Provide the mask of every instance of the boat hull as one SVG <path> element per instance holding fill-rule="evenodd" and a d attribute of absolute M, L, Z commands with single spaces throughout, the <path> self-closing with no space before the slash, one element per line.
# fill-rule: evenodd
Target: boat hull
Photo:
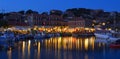
<path fill-rule="evenodd" d="M 95 33 L 94 34 L 97 39 L 108 39 L 110 37 L 108 35 L 104 35 Z"/>
<path fill-rule="evenodd" d="M 110 48 L 120 48 L 120 44 L 112 44 L 111 43 Z"/>

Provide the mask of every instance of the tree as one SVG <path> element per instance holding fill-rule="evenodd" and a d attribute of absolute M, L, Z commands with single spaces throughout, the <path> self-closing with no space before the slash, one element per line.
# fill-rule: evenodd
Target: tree
<path fill-rule="evenodd" d="M 50 15 L 56 15 L 60 16 L 64 13 L 60 10 L 51 10 L 50 13 Z"/>
<path fill-rule="evenodd" d="M 38 12 L 36 11 L 34 11 L 30 9 L 26 11 L 26 14 L 32 14 L 33 13 L 38 14 Z"/>
<path fill-rule="evenodd" d="M 19 13 L 23 15 L 26 13 L 24 12 L 26 11 L 22 10 L 17 13 Z"/>
<path fill-rule="evenodd" d="M 43 15 L 48 15 L 48 12 L 42 12 L 44 13 L 40 13 Z"/>
<path fill-rule="evenodd" d="M 0 27 L 4 26 L 2 27 L 4 27 L 8 26 L 8 22 L 5 20 L 0 20 Z"/>
<path fill-rule="evenodd" d="M 2 19 L 4 15 L 1 13 L 0 14 L 0 19 Z"/>
<path fill-rule="evenodd" d="M 34 12 L 30 9 L 26 11 L 26 14 L 30 14 Z"/>
<path fill-rule="evenodd" d="M 78 9 L 77 8 L 73 8 L 71 9 L 67 9 L 66 12 L 70 12 L 74 14 L 75 16 L 79 16 L 78 13 Z"/>

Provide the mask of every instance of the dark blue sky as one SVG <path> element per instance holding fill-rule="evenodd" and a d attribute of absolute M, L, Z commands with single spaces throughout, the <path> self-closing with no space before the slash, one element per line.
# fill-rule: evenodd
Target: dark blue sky
<path fill-rule="evenodd" d="M 54 9 L 63 10 L 63 11 L 69 8 L 83 8 L 98 9 L 102 9 L 106 11 L 120 11 L 120 0 L 0 0 L 0 10 L 3 9 L 8 12 L 11 11 L 27 10 L 30 9 L 35 10 L 41 12 L 46 11 L 50 11 L 48 10 Z"/>

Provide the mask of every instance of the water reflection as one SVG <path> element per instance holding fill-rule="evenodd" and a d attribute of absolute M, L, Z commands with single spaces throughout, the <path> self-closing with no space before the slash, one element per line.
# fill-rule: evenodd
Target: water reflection
<path fill-rule="evenodd" d="M 44 40 L 41 42 L 42 47 L 40 48 L 44 47 L 45 48 L 47 53 L 50 54 L 52 50 L 53 52 L 54 50 L 55 54 L 54 59 L 61 59 L 62 56 L 63 58 L 64 59 L 74 59 L 74 56 L 78 57 L 75 59 L 79 58 L 78 59 L 81 57 L 83 56 L 83 58 L 84 59 L 88 59 L 88 57 L 87 52 L 85 55 L 84 53 L 84 57 L 81 53 L 81 56 L 80 55 L 81 51 L 83 51 L 94 50 L 95 44 L 95 38 L 93 37 L 86 38 L 82 38 L 68 37 L 55 37 L 57 38 L 52 38 Z M 75 52 L 76 53 L 73 52 L 74 50 Z M 62 55 L 63 52 L 63 57 Z"/>
<path fill-rule="evenodd" d="M 18 45 L 18 49 L 11 49 L 7 51 L 7 57 L 10 59 L 16 59 L 14 58 L 21 59 L 81 59 L 79 58 L 84 59 L 98 59 L 98 56 L 105 58 L 107 54 L 106 52 L 110 52 L 109 51 L 107 48 L 106 44 L 101 42 L 94 42 L 96 41 L 95 37 L 78 38 L 72 37 L 56 37 L 54 38 L 47 39 L 41 40 L 35 40 L 21 41 L 17 43 Z"/>
<path fill-rule="evenodd" d="M 8 56 L 8 59 L 12 59 L 12 51 L 11 46 L 10 48 L 7 52 Z"/>
<path fill-rule="evenodd" d="M 50 49 L 61 50 L 59 49 L 68 50 L 82 50 L 84 49 L 87 50 L 92 48 L 88 48 L 91 47 L 93 48 L 91 49 L 94 50 L 94 44 L 95 38 L 94 37 L 88 38 L 81 38 L 67 37 L 59 37 L 57 38 L 51 38 L 43 41 L 42 44 L 44 45 L 45 43 L 45 48 Z"/>
<path fill-rule="evenodd" d="M 85 39 L 84 46 L 86 51 L 87 49 L 88 51 L 88 42 L 89 44 L 88 39 Z"/>
<path fill-rule="evenodd" d="M 26 59 L 24 58 L 25 56 L 25 41 L 23 41 L 22 44 L 22 59 Z"/>
<path fill-rule="evenodd" d="M 37 55 L 37 59 L 40 59 L 40 42 L 38 42 L 38 50 Z"/>
<path fill-rule="evenodd" d="M 30 59 L 29 56 L 30 58 L 30 54 L 31 50 L 30 52 L 31 46 L 31 41 L 29 39 L 28 44 L 28 48 L 27 46 L 28 50 L 28 59 Z"/>

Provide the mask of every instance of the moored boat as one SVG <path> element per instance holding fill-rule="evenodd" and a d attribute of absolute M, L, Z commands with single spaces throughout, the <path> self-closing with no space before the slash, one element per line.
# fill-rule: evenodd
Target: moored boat
<path fill-rule="evenodd" d="M 120 48 L 120 44 L 110 44 L 110 48 Z"/>
<path fill-rule="evenodd" d="M 101 30 L 96 30 L 96 32 L 94 34 L 97 39 L 108 39 L 110 35 L 113 35 L 109 32 L 111 31 Z"/>
<path fill-rule="evenodd" d="M 110 48 L 120 48 L 120 39 L 118 40 L 117 40 L 114 42 L 110 44 Z"/>
<path fill-rule="evenodd" d="M 120 33 L 118 32 L 111 32 L 112 34 L 113 35 L 109 36 L 109 40 L 107 41 L 112 42 L 119 40 L 120 38 Z"/>
<path fill-rule="evenodd" d="M 0 37 L 0 41 L 14 41 L 15 37 L 13 32 L 9 31 L 5 31 Z"/>
<path fill-rule="evenodd" d="M 34 39 L 41 39 L 50 38 L 52 36 L 43 32 L 39 32 L 35 34 Z"/>

